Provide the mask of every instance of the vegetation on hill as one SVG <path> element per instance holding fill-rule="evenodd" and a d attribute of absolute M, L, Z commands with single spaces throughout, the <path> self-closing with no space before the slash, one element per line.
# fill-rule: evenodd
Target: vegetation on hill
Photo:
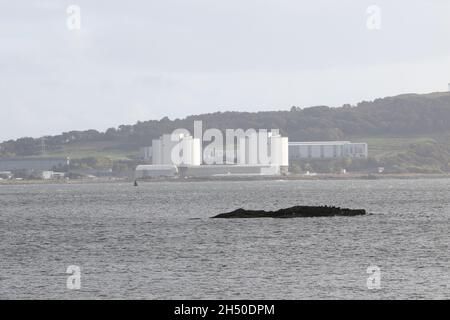
<path fill-rule="evenodd" d="M 115 160 L 135 159 L 141 146 L 151 146 L 151 140 L 179 128 L 193 129 L 193 120 L 202 120 L 204 129 L 211 128 L 228 129 L 241 128 L 268 129 L 277 128 L 292 141 L 346 140 L 365 141 L 369 143 L 369 160 L 327 164 L 301 163 L 299 168 L 303 171 L 308 164 L 312 169 L 324 167 L 334 171 L 339 168 L 356 169 L 380 166 L 396 172 L 445 172 L 450 170 L 450 93 L 433 93 L 424 95 L 408 94 L 361 102 L 354 106 L 347 105 L 337 108 L 318 106 L 307 108 L 293 107 L 288 111 L 250 112 L 220 112 L 191 116 L 184 119 L 171 120 L 166 117 L 162 119 L 139 122 L 133 125 L 124 125 L 101 132 L 94 130 L 66 132 L 62 134 L 35 139 L 30 137 L 7 141 L 0 144 L 0 157 L 13 156 L 37 156 L 42 154 L 43 138 L 45 142 L 46 155 L 70 156 L 74 158 L 95 157 L 105 157 Z"/>

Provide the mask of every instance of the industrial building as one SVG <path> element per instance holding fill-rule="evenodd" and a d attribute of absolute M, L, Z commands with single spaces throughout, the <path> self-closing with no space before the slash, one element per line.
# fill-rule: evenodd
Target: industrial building
<path fill-rule="evenodd" d="M 276 165 L 283 167 L 289 167 L 289 142 L 287 137 L 282 137 L 280 134 L 270 136 L 270 150 L 271 164 Z"/>
<path fill-rule="evenodd" d="M 254 132 L 237 138 L 238 143 L 234 145 L 219 145 L 206 149 L 203 155 L 201 140 L 186 134 L 174 135 L 166 134 L 152 141 L 152 146 L 141 148 L 141 158 L 147 162 L 151 158 L 151 165 L 141 165 L 136 168 L 136 179 L 166 176 L 202 177 L 209 176 L 250 175 L 278 175 L 287 173 L 289 164 L 289 153 L 288 138 L 272 132 L 258 133 Z"/>
<path fill-rule="evenodd" d="M 2 180 L 15 178 L 28 179 L 32 178 L 37 179 L 59 179 L 64 178 L 65 174 L 64 172 L 69 164 L 70 163 L 68 158 L 21 157 L 10 157 L 6 158 L 0 158 L 0 177 Z"/>
<path fill-rule="evenodd" d="M 353 143 L 349 141 L 293 142 L 289 142 L 287 137 L 283 137 L 277 132 L 247 132 L 243 135 L 242 130 L 240 134 L 235 136 L 237 144 L 212 143 L 203 147 L 200 140 L 187 134 L 173 135 L 167 134 L 158 139 L 153 140 L 153 145 L 142 149 L 142 159 L 151 159 L 152 165 L 146 165 L 138 166 L 136 170 L 136 178 L 168 176 L 196 177 L 219 176 L 229 176 L 238 175 L 242 176 L 261 175 L 282 175 L 287 174 L 290 161 L 309 159 L 319 159 L 368 158 L 368 148 L 367 143 Z"/>
<path fill-rule="evenodd" d="M 204 155 L 203 164 L 227 164 L 231 165 L 235 164 L 244 165 L 277 165 L 283 167 L 289 167 L 289 157 L 288 138 L 278 134 L 266 133 L 263 134 L 257 133 L 246 135 L 240 145 L 239 138 L 237 144 L 222 146 L 209 149 Z"/>
<path fill-rule="evenodd" d="M 138 179 L 142 179 L 160 177 L 173 177 L 177 175 L 178 174 L 178 170 L 177 166 L 173 165 L 140 165 L 136 167 L 135 178 Z"/>
<path fill-rule="evenodd" d="M 200 139 L 194 138 L 192 136 L 183 134 L 177 135 L 166 134 L 157 139 L 153 140 L 151 149 L 152 155 L 152 165 L 170 165 L 174 164 L 179 165 L 201 165 L 201 144 Z M 179 146 L 179 150 L 175 149 Z"/>
<path fill-rule="evenodd" d="M 335 159 L 351 157 L 352 158 L 367 158 L 368 154 L 368 148 L 367 143 L 353 143 L 349 141 L 324 141 L 320 142 L 289 142 L 289 157 L 291 160 L 300 159 Z"/>

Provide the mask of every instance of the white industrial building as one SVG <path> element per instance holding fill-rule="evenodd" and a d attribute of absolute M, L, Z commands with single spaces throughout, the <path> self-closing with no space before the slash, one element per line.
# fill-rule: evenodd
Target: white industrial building
<path fill-rule="evenodd" d="M 201 165 L 201 144 L 200 139 L 187 135 L 182 134 L 176 135 L 166 134 L 157 139 L 152 140 L 152 146 L 151 150 L 152 154 L 152 165 L 170 165 L 174 164 L 179 165 Z"/>
<path fill-rule="evenodd" d="M 335 159 L 351 157 L 352 158 L 367 158 L 368 154 L 368 148 L 367 143 L 353 143 L 349 141 L 324 141 L 320 142 L 289 142 L 289 157 L 291 160 L 300 159 Z"/>
<path fill-rule="evenodd" d="M 271 161 L 270 163 L 274 165 L 278 165 L 282 167 L 289 167 L 289 142 L 287 137 L 283 137 L 278 134 L 276 135 L 270 135 L 270 153 Z"/>
<path fill-rule="evenodd" d="M 289 161 L 311 159 L 368 158 L 368 148 L 367 143 L 353 143 L 349 141 L 292 142 L 277 133 L 255 133 L 247 134 L 236 138 L 237 144 L 206 146 L 203 156 L 201 140 L 185 134 L 175 135 L 165 134 L 159 139 L 153 140 L 153 145 L 142 150 L 143 159 L 152 159 L 152 165 L 141 165 L 136 168 L 136 179 L 151 177 L 174 176 L 195 177 L 245 175 L 280 175 L 288 173 Z"/>
<path fill-rule="evenodd" d="M 202 147 L 200 139 L 184 134 L 174 135 L 166 134 L 152 141 L 152 147 L 141 148 L 141 157 L 145 160 L 151 159 L 152 165 L 141 165 L 136 168 L 136 179 L 149 177 L 182 175 L 180 176 L 213 176 L 236 175 L 278 175 L 287 173 L 289 164 L 289 153 L 288 138 L 280 135 L 265 132 L 261 134 L 256 132 L 237 138 L 237 145 L 226 146 L 221 145 L 208 149 L 202 156 Z"/>
<path fill-rule="evenodd" d="M 283 167 L 289 167 L 289 155 L 288 138 L 270 132 L 265 134 L 257 133 L 246 135 L 243 140 L 237 139 L 237 145 L 227 145 L 224 147 L 216 147 L 205 152 L 204 157 L 204 164 L 222 164 L 224 163 L 230 165 L 273 165 Z M 213 162 L 219 158 L 220 163 Z"/>

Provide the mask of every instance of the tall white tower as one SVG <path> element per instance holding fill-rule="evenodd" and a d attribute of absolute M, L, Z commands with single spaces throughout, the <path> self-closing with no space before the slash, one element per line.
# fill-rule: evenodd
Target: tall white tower
<path fill-rule="evenodd" d="M 184 165 L 201 165 L 201 144 L 200 139 L 182 134 L 172 137 L 172 134 L 164 134 L 158 139 L 153 140 L 152 145 L 152 164 L 157 165 L 170 165 L 175 164 L 172 156 L 172 152 L 178 152 L 182 158 L 181 160 Z M 173 148 L 177 147 L 177 149 Z"/>
<path fill-rule="evenodd" d="M 280 166 L 285 167 L 289 166 L 289 154 L 288 137 L 283 137 L 279 134 L 278 134 L 270 136 L 270 140 L 271 160 L 271 164 L 272 164 Z"/>
<path fill-rule="evenodd" d="M 450 83 L 448 83 L 448 90 L 450 93 Z"/>
<path fill-rule="evenodd" d="M 152 164 L 154 165 L 158 165 L 163 164 L 162 155 L 162 148 L 161 139 L 155 139 L 153 140 L 152 141 Z"/>

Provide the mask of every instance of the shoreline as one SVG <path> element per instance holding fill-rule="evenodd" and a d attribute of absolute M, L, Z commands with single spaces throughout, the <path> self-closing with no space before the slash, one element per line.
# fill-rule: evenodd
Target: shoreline
<path fill-rule="evenodd" d="M 296 181 L 339 180 L 406 180 L 429 179 L 450 179 L 450 174 L 378 174 L 356 173 L 348 173 L 346 174 L 321 174 L 311 175 L 293 174 L 285 176 L 231 176 L 209 177 L 196 177 L 184 178 L 180 177 L 172 178 L 156 178 L 152 179 L 138 180 L 138 183 L 173 182 L 183 182 L 187 183 L 191 182 L 214 181 L 278 181 L 282 180 L 289 181 Z M 0 180 L 0 186 L 15 185 L 66 184 L 88 184 L 111 183 L 133 183 L 135 178 L 97 178 L 95 179 L 76 179 L 70 180 L 66 179 L 56 180 Z"/>

